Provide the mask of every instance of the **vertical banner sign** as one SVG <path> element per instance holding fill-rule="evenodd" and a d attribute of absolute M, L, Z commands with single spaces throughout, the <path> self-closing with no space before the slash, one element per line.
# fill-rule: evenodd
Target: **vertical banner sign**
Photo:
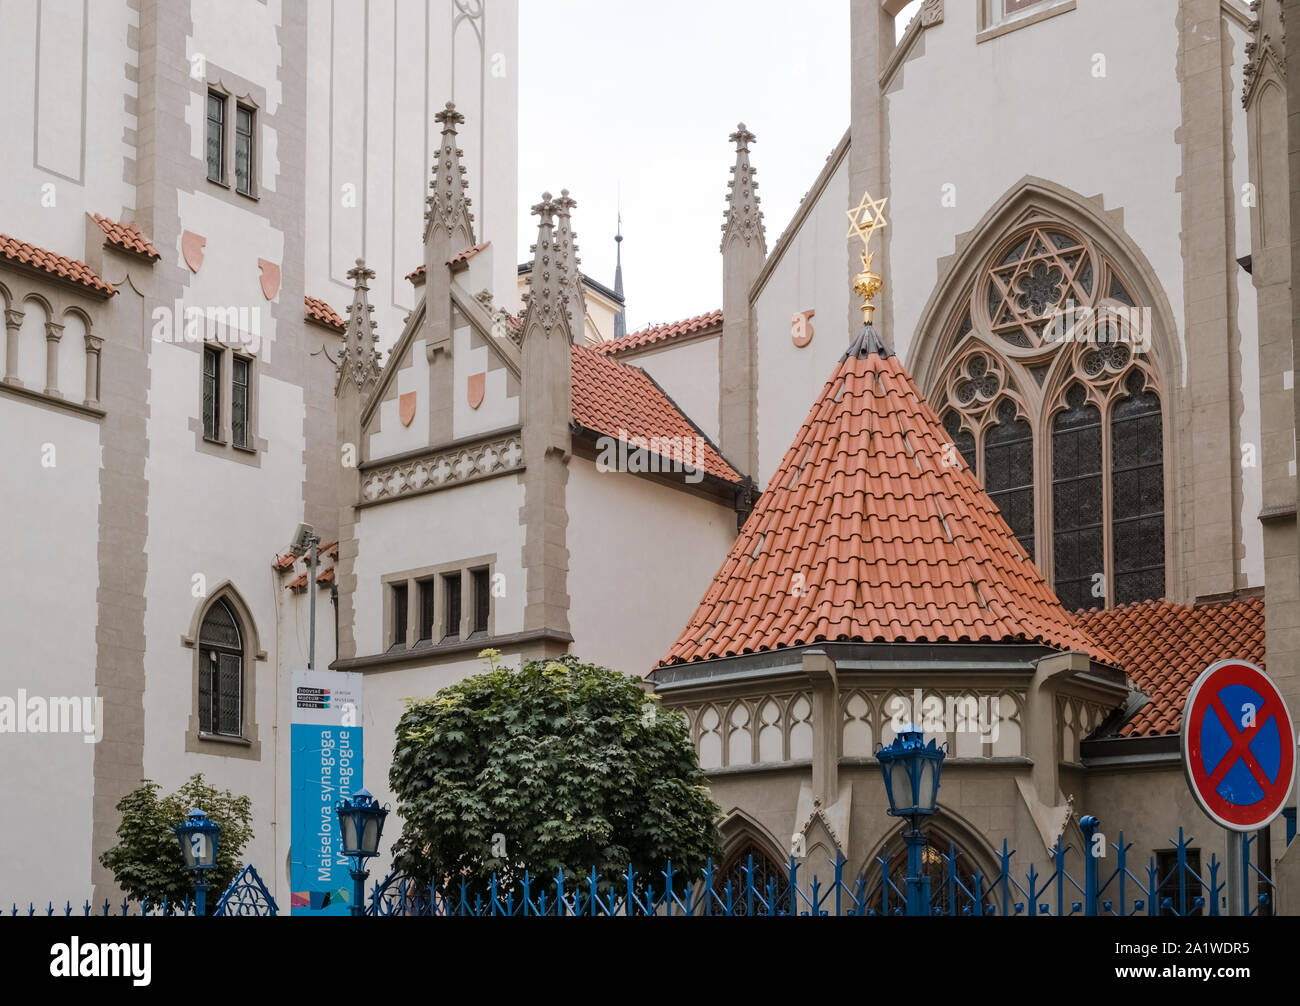
<path fill-rule="evenodd" d="M 293 671 L 293 687 L 291 727 L 291 915 L 348 915 L 352 898 L 351 861 L 341 855 L 339 828 L 335 809 L 338 801 L 362 787 L 362 674 L 324 671 Z"/>

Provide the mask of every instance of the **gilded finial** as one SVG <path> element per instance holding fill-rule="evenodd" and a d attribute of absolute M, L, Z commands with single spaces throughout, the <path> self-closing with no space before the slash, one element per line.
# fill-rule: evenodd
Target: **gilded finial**
<path fill-rule="evenodd" d="M 882 277 L 870 269 L 874 255 L 870 248 L 870 240 L 874 232 L 888 226 L 883 210 L 888 197 L 873 199 L 869 193 L 864 193 L 861 201 L 855 208 L 845 211 L 851 224 L 845 238 L 859 237 L 863 243 L 863 250 L 861 254 L 862 271 L 854 277 L 853 290 L 863 298 L 861 308 L 865 322 L 869 324 L 874 318 L 874 298 L 883 285 Z"/>

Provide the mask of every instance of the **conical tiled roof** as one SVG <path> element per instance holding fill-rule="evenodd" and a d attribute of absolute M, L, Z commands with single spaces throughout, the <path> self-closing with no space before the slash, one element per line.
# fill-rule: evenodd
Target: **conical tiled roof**
<path fill-rule="evenodd" d="M 829 379 L 685 630 L 660 664 L 696 661 L 825 641 L 902 642 L 1030 641 L 1065 650 L 1082 650 L 1102 663 L 1115 665 L 1115 658 L 1075 623 L 1013 535 L 994 504 L 950 445 L 950 439 L 897 357 L 866 327 Z"/>

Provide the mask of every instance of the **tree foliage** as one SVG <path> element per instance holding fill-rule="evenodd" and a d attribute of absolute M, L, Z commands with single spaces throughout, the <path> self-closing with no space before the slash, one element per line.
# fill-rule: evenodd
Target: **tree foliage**
<path fill-rule="evenodd" d="M 717 806 L 712 802 L 682 715 L 665 709 L 632 678 L 572 657 L 530 662 L 517 671 L 499 666 L 496 651 L 484 651 L 490 670 L 441 690 L 431 699 L 410 701 L 399 723 L 390 780 L 404 825 L 394 849 L 396 868 L 419 881 L 440 883 L 463 876 L 480 887 L 494 871 L 503 883 L 519 881 L 525 870 L 543 884 L 560 870 L 588 877 L 593 866 L 608 883 L 632 866 L 644 880 L 662 887 L 665 863 L 691 873 L 716 854 Z"/>
<path fill-rule="evenodd" d="M 251 798 L 210 786 L 198 773 L 172 794 L 160 797 L 160 785 L 146 778 L 116 805 L 122 817 L 117 829 L 118 843 L 101 855 L 101 865 L 112 871 L 118 885 L 131 898 L 159 905 L 165 897 L 171 905 L 178 905 L 193 893 L 193 878 L 187 870 L 172 827 L 181 823 L 192 808 L 201 808 L 220 828 L 216 866 L 208 875 L 209 892 L 208 907 L 211 912 L 217 899 L 241 869 L 243 849 L 253 836 Z"/>

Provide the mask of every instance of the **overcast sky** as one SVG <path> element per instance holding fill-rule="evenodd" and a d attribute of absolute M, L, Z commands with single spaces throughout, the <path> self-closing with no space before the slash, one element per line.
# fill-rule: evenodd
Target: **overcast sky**
<path fill-rule="evenodd" d="M 521 0 L 519 117 L 520 261 L 525 261 L 536 234 L 536 219 L 527 212 L 543 192 L 568 188 L 578 205 L 573 214 L 583 272 L 602 283 L 614 285 L 616 217 L 621 200 L 623 223 L 623 267 L 629 331 L 721 307 L 720 229 L 734 147 L 726 139 L 741 120 L 758 136 L 752 150 L 770 249 L 849 125 L 848 3 L 844 0 L 807 0 L 800 4 L 768 0 Z"/>

